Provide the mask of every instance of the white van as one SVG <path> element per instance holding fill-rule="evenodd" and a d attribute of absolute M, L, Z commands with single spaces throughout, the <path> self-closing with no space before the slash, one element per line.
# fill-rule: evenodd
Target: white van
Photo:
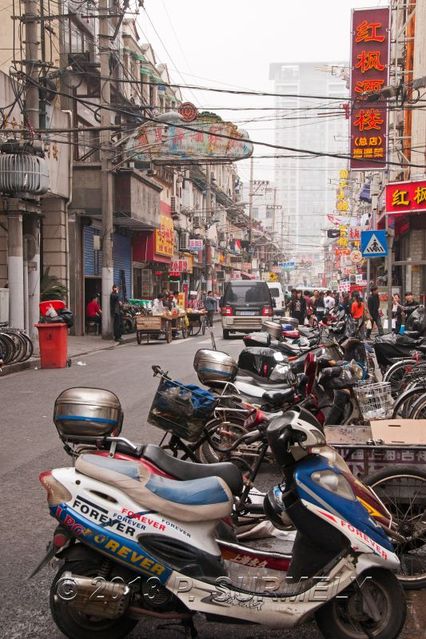
<path fill-rule="evenodd" d="M 280 310 L 284 309 L 285 305 L 285 299 L 283 290 L 280 282 L 267 282 L 267 285 L 270 291 L 271 296 L 274 303 L 274 310 Z"/>

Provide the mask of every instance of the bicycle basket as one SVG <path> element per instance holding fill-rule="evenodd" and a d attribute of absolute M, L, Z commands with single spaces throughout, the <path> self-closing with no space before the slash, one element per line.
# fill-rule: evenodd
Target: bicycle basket
<path fill-rule="evenodd" d="M 381 382 L 372 384 L 361 384 L 354 389 L 362 415 L 365 420 L 384 419 L 392 416 L 393 400 L 391 393 L 391 384 L 387 382 Z"/>
<path fill-rule="evenodd" d="M 185 440 L 192 442 L 198 439 L 205 424 L 212 416 L 218 400 L 214 395 L 195 385 L 184 385 L 176 381 L 162 378 L 152 403 L 148 417 L 148 422 Z"/>

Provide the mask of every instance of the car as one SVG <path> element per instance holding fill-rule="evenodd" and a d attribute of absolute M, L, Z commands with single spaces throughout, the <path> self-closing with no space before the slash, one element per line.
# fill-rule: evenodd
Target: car
<path fill-rule="evenodd" d="M 285 297 L 283 291 L 282 286 L 280 282 L 267 282 L 267 285 L 270 291 L 272 299 L 274 310 L 275 312 L 279 312 L 283 310 L 285 306 Z"/>
<path fill-rule="evenodd" d="M 240 332 L 246 333 L 254 331 L 260 331 L 262 328 L 262 322 L 265 318 L 273 316 L 273 304 L 270 290 L 266 282 L 261 280 L 232 280 L 226 283 L 221 306 L 223 338 L 228 339 L 231 333 Z"/>

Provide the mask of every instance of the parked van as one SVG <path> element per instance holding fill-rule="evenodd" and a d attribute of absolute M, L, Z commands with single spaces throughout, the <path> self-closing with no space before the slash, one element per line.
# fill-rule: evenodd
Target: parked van
<path fill-rule="evenodd" d="M 226 284 L 223 297 L 221 309 L 222 318 L 223 338 L 228 340 L 230 333 L 241 332 L 245 333 L 254 331 L 261 330 L 262 322 L 266 317 L 273 315 L 273 305 L 270 291 L 266 282 L 258 280 L 231 280 Z"/>
<path fill-rule="evenodd" d="M 270 291 L 271 296 L 273 301 L 274 311 L 281 311 L 285 306 L 285 298 L 281 283 L 279 282 L 267 282 L 267 285 Z"/>

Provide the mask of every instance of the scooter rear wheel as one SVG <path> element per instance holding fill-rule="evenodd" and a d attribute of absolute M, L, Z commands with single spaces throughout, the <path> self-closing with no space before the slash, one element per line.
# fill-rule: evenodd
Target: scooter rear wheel
<path fill-rule="evenodd" d="M 64 573 L 68 571 L 76 575 L 96 577 L 100 574 L 100 563 L 94 561 L 66 561 L 56 575 L 50 590 L 50 606 L 53 619 L 58 628 L 70 639 L 122 639 L 127 636 L 139 621 L 125 616 L 114 619 L 101 618 L 81 613 L 68 605 L 58 592 L 58 583 Z"/>
<path fill-rule="evenodd" d="M 377 639 L 397 639 L 400 635 L 406 618 L 406 605 L 404 593 L 396 577 L 389 571 L 381 569 L 372 569 L 359 577 L 360 588 L 355 583 L 339 594 L 339 598 L 335 598 L 317 611 L 316 616 L 317 623 L 322 633 L 326 639 L 363 639 L 370 637 Z M 378 619 L 373 619 L 373 613 L 377 613 Z M 368 613 L 371 608 L 372 613 Z"/>

